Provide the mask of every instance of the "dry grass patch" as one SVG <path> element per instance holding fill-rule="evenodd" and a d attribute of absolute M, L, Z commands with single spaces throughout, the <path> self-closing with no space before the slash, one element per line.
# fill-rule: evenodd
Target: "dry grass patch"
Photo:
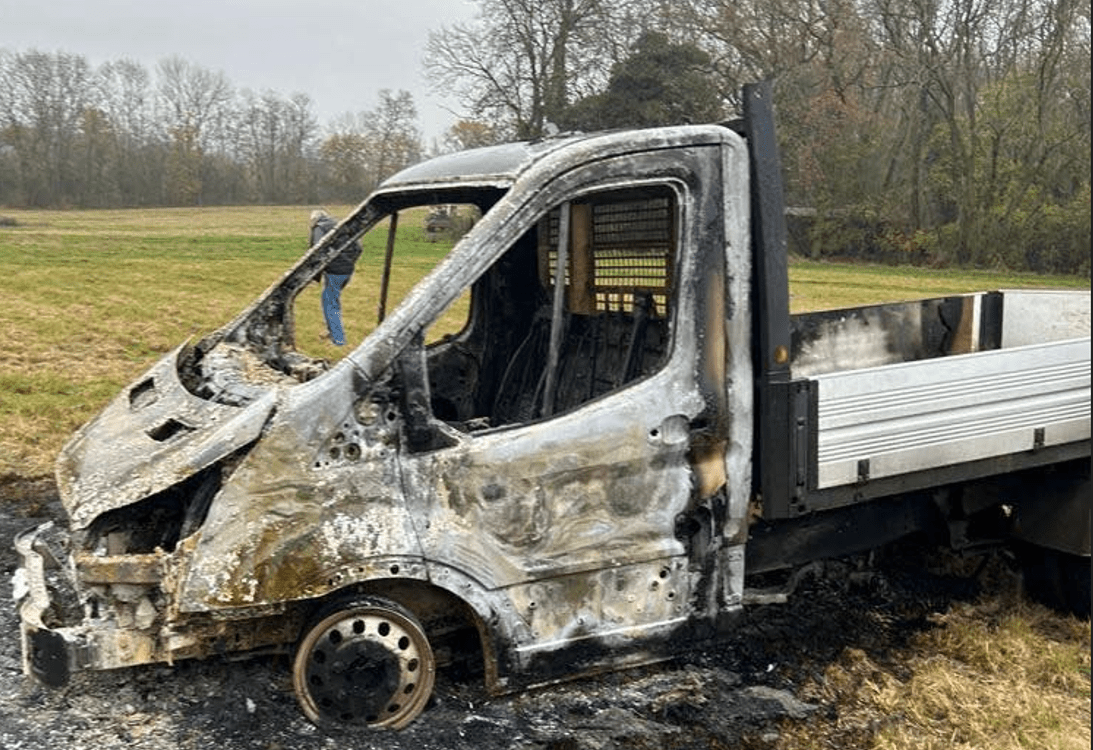
<path fill-rule="evenodd" d="M 1022 599 L 1017 591 L 1009 591 L 973 604 L 955 604 L 949 612 L 933 617 L 933 627 L 917 634 L 882 666 L 858 649 L 846 649 L 837 661 L 828 666 L 820 682 L 812 682 L 802 693 L 810 699 L 837 706 L 837 719 L 820 724 L 787 726 L 778 747 L 814 750 L 831 747 L 888 750 L 1082 750 L 1090 747 L 1090 623 L 1059 615 Z"/>

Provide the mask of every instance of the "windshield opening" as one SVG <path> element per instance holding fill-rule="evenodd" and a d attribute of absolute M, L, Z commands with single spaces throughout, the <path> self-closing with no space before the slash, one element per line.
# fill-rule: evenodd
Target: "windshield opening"
<path fill-rule="evenodd" d="M 481 216 L 480 208 L 473 204 L 442 203 L 404 207 L 389 214 L 359 238 L 360 254 L 350 274 L 319 273 L 294 300 L 295 351 L 310 358 L 336 362 L 358 345 L 396 308 L 414 286 L 448 254 L 459 239 L 471 229 Z M 430 341 L 457 334 L 466 324 L 470 308 L 469 293 L 464 295 L 429 329 Z"/>
<path fill-rule="evenodd" d="M 505 191 L 490 187 L 419 191 L 375 196 L 346 217 L 329 216 L 329 223 L 306 237 L 312 247 L 285 275 L 233 321 L 181 352 L 177 363 L 180 382 L 194 395 L 220 403 L 239 406 L 250 403 L 272 387 L 289 386 L 318 377 L 356 348 L 475 224 Z M 453 336 L 466 325 L 470 308 L 470 293 L 458 298 L 429 330 L 429 342 Z M 324 310 L 323 292 L 329 281 L 340 282 L 336 317 L 332 316 L 329 296 Z M 347 269 L 335 260 L 352 244 L 359 244 L 359 254 Z M 343 342 L 335 342 L 329 321 L 340 320 Z M 302 224 L 306 232 L 309 218 L 304 214 Z"/>

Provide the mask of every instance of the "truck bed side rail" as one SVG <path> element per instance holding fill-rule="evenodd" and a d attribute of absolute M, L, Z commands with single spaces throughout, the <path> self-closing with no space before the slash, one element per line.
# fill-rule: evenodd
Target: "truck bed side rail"
<path fill-rule="evenodd" d="M 863 483 L 876 479 L 1043 449 L 1090 439 L 1090 338 L 1077 339 L 815 376 L 817 387 L 816 458 L 815 490 Z"/>

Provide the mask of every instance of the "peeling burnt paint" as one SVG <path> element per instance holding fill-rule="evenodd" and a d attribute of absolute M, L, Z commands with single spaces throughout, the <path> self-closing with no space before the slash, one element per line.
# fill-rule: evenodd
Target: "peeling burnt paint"
<path fill-rule="evenodd" d="M 748 380 L 746 347 L 730 348 L 725 315 L 730 263 L 747 273 L 746 242 L 738 241 L 728 260 L 723 229 L 694 219 L 719 212 L 717 186 L 736 137 L 717 127 L 661 130 L 634 153 L 625 137 L 535 144 L 486 153 L 481 177 L 447 177 L 443 163 L 398 176 L 340 224 L 234 322 L 156 363 L 71 442 L 57 462 L 63 496 L 73 520 L 71 581 L 84 613 L 52 625 L 79 654 L 72 668 L 100 668 L 201 655 L 231 643 L 241 648 L 292 644 L 311 603 L 347 591 L 416 591 L 415 598 L 458 601 L 481 638 L 490 686 L 501 690 L 539 656 L 572 644 L 638 642 L 675 628 L 699 609 L 707 619 L 738 605 L 743 571 L 723 566 L 724 550 L 739 543 L 746 485 L 727 493 L 729 454 L 748 451 L 744 429 L 727 441 L 727 375 Z M 425 200 L 477 203 L 485 216 L 443 264 L 353 352 L 334 367 L 295 351 L 292 300 L 338 250 L 389 213 Z M 420 332 L 467 285 L 473 286 L 471 319 L 463 333 L 426 347 Z M 555 293 L 551 268 L 560 237 L 571 237 L 565 288 Z M 128 443 L 120 465 L 101 452 L 109 441 Z M 543 393 L 543 371 L 553 368 L 549 396 Z M 283 625 L 250 630 L 254 621 Z"/>

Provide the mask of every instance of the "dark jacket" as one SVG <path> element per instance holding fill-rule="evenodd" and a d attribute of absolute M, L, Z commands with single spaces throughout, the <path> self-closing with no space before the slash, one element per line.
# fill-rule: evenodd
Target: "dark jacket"
<path fill-rule="evenodd" d="M 331 260 L 323 270 L 327 273 L 337 275 L 351 275 L 355 269 L 355 264 L 361 253 L 362 249 L 358 241 L 354 240 L 342 249 L 342 251 Z M 336 224 L 332 219 L 326 218 L 320 220 L 311 228 L 311 246 L 317 244 L 322 237 L 335 228 Z"/>

